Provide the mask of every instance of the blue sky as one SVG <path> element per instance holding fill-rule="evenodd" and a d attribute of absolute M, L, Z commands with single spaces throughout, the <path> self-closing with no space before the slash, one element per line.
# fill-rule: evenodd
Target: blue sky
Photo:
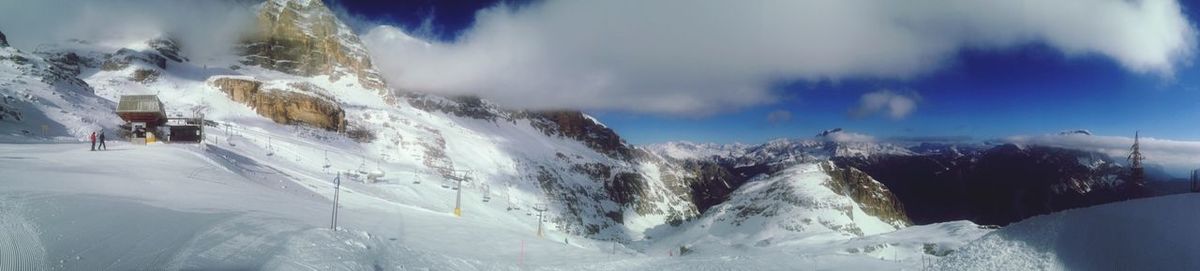
<path fill-rule="evenodd" d="M 750 102 L 701 114 L 664 114 L 657 111 L 643 112 L 617 106 L 600 106 L 584 109 L 616 130 L 631 143 L 643 144 L 677 140 L 726 143 L 735 142 L 754 143 L 781 137 L 808 137 L 822 130 L 837 127 L 882 138 L 903 137 L 950 136 L 984 140 L 1008 136 L 1047 134 L 1069 129 L 1088 129 L 1098 134 L 1124 136 L 1138 130 L 1155 137 L 1182 140 L 1200 140 L 1200 71 L 1192 63 L 1193 54 L 1181 59 L 1174 59 L 1171 74 L 1133 69 L 1119 53 L 1065 53 L 1061 46 L 1035 40 L 1014 45 L 958 49 L 932 68 L 901 76 L 837 76 L 833 79 L 814 79 L 810 76 L 779 76 L 765 89 L 771 100 Z M 455 43 L 473 30 L 477 11 L 496 5 L 486 1 L 413 1 L 385 2 L 340 0 L 332 5 L 361 20 L 397 26 L 418 37 L 437 43 Z M 863 94 L 881 91 L 896 93 L 915 101 L 915 109 L 901 117 L 891 117 L 884 113 L 856 116 L 849 113 L 860 105 Z M 1188 23 L 1194 25 L 1197 12 L 1185 3 L 1180 3 Z M 771 112 L 786 112 L 792 117 L 767 120 Z M 541 4 L 509 1 L 510 5 L 521 6 Z M 359 31 L 369 31 L 367 24 L 358 23 Z"/>

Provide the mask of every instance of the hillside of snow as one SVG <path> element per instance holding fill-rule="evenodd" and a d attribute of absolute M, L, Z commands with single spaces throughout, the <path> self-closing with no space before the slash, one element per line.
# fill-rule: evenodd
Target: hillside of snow
<path fill-rule="evenodd" d="M 664 237 L 625 244 L 577 237 L 551 228 L 541 239 L 536 235 L 537 217 L 524 209 L 516 215 L 501 201 L 481 202 L 475 193 L 467 198 L 464 217 L 381 198 L 380 187 L 342 179 L 337 231 L 330 230 L 334 174 L 294 166 L 284 154 L 268 155 L 250 146 L 249 139 L 234 138 L 234 144 L 192 145 L 159 144 L 143 146 L 111 141 L 109 151 L 89 152 L 86 144 L 0 144 L 0 164 L 7 177 L 0 189 L 0 219 L 0 270 L 94 270 L 97 266 L 122 270 L 136 269 L 371 270 L 611 270 L 778 269 L 801 265 L 832 269 L 913 269 L 932 256 L 926 247 L 949 251 L 989 231 L 967 222 L 912 227 L 876 235 L 828 238 L 826 242 L 778 243 L 766 248 L 741 246 L 691 245 L 695 250 L 679 256 L 678 243 Z M 390 183 L 388 189 L 415 199 L 438 200 L 426 204 L 449 209 L 454 191 L 434 181 Z"/>
<path fill-rule="evenodd" d="M 884 220 L 866 213 L 863 207 L 848 195 L 833 190 L 835 181 L 825 169 L 829 164 L 810 163 L 797 165 L 768 176 L 764 175 L 751 180 L 734 191 L 729 200 L 711 209 L 698 219 L 685 223 L 679 227 L 664 227 L 656 230 L 662 232 L 657 239 L 686 246 L 704 246 L 708 243 L 715 243 L 722 246 L 757 247 L 769 247 L 781 244 L 822 242 L 891 232 L 906 226 L 903 222 Z"/>
<path fill-rule="evenodd" d="M 1195 256 L 1200 247 L 1200 237 L 1193 232 L 1200 224 L 1200 194 L 1187 194 L 1132 200 L 1065 211 L 1031 218 L 1008 226 L 986 235 L 935 263 L 938 269 L 945 270 L 1194 270 L 1200 268 L 1200 260 Z"/>
<path fill-rule="evenodd" d="M 70 140 L 82 140 L 93 131 L 106 127 L 116 127 L 121 120 L 113 114 L 116 104 L 111 100 L 97 96 L 89 85 L 76 77 L 80 71 L 74 66 L 35 54 L 4 45 L 0 45 L 0 139 L 7 140 L 47 139 Z"/>
<path fill-rule="evenodd" d="M 121 95 L 156 94 L 172 117 L 201 117 L 219 124 L 209 134 L 212 141 L 276 158 L 292 167 L 313 171 L 348 173 L 361 183 L 372 172 L 385 175 L 370 184 L 370 194 L 391 203 L 413 206 L 446 213 L 453 195 L 417 196 L 399 185 L 419 180 L 449 187 L 453 179 L 464 178 L 463 189 L 474 199 L 505 205 L 513 216 L 522 216 L 535 206 L 544 205 L 549 209 L 548 227 L 574 235 L 601 239 L 630 241 L 642 238 L 643 225 L 657 225 L 698 215 L 698 210 L 663 177 L 671 172 L 671 165 L 604 149 L 566 133 L 566 126 L 540 114 L 503 110 L 491 105 L 412 93 L 395 96 L 364 84 L 359 75 L 373 71 L 338 71 L 347 65 L 335 64 L 331 74 L 304 74 L 251 60 L 268 57 L 311 59 L 307 52 L 278 56 L 230 54 L 224 57 L 194 59 L 187 56 L 187 46 L 163 36 L 127 37 L 117 40 L 91 41 L 72 40 L 38 46 L 34 53 L 18 52 L 12 48 L 1 48 L 32 63 L 22 66 L 8 60 L 0 78 L 8 80 L 6 85 L 29 87 L 3 88 L 11 108 L 24 114 L 21 120 L 4 119 L 0 131 L 13 137 L 12 141 L 27 141 L 41 135 L 40 125 L 50 125 L 48 137 L 81 141 L 89 133 L 104 128 L 115 139 L 120 121 L 112 112 Z M 235 100 L 234 94 L 214 83 L 225 78 L 260 84 L 259 92 L 293 93 L 313 100 L 330 102 L 342 113 L 328 118 L 342 117 L 348 130 L 365 138 L 353 138 L 347 133 L 325 130 L 309 125 L 277 122 L 292 115 L 264 115 L 264 110 Z M 328 45 L 347 50 L 345 54 L 364 62 L 365 53 L 356 38 L 345 37 L 347 28 L 317 1 L 274 1 L 256 7 L 283 20 L 270 23 L 287 24 L 290 16 L 321 18 L 324 22 L 298 25 L 307 38 L 324 39 L 313 27 L 333 27 L 337 44 Z M 38 72 L 69 67 L 64 76 L 78 84 L 44 83 Z M 596 128 L 604 126 L 583 114 Z M 267 42 L 297 37 L 285 36 Z"/>

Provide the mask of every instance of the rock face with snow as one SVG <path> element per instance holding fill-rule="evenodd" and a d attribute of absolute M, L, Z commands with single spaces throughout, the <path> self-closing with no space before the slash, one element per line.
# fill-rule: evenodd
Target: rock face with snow
<path fill-rule="evenodd" d="M 431 112 L 441 112 L 461 117 L 494 121 L 501 119 L 508 121 L 513 121 L 519 119 L 529 120 L 532 126 L 542 131 L 546 136 L 570 138 L 582 142 L 592 149 L 617 159 L 626 160 L 633 158 L 635 153 L 634 149 L 619 136 L 616 132 L 583 113 L 578 111 L 549 111 L 505 110 L 474 96 L 466 96 L 452 97 L 445 99 L 437 99 L 430 96 L 414 93 L 405 93 L 406 101 L 413 106 Z"/>
<path fill-rule="evenodd" d="M 570 138 L 582 142 L 597 151 L 615 158 L 626 160 L 631 159 L 634 154 L 634 150 L 611 129 L 597 122 L 593 119 L 578 111 L 542 111 L 540 112 L 524 112 L 524 116 L 533 120 L 532 125 L 550 136 L 560 136 Z"/>
<path fill-rule="evenodd" d="M 729 200 L 714 207 L 696 220 L 687 222 L 677 228 L 656 229 L 660 234 L 684 244 L 714 242 L 750 246 L 769 246 L 779 243 L 821 241 L 845 239 L 894 231 L 910 224 L 901 209 L 900 204 L 883 185 L 856 171 L 843 171 L 829 162 L 798 164 L 768 175 L 761 175 L 743 185 L 732 193 Z"/>
<path fill-rule="evenodd" d="M 695 203 L 702 213 L 710 207 L 728 200 L 731 193 L 739 186 L 758 175 L 769 174 L 803 163 L 819 163 L 838 157 L 868 157 L 892 155 L 905 156 L 914 154 L 903 147 L 890 144 L 844 139 L 857 136 L 843 136 L 844 130 L 834 129 L 822 133 L 812 139 L 780 139 L 757 145 L 733 144 L 728 145 L 702 144 L 687 142 L 671 142 L 643 147 L 648 151 L 671 162 L 678 171 L 673 177 L 679 194 L 686 195 Z M 870 177 L 856 174 L 852 177 Z"/>
<path fill-rule="evenodd" d="M 7 47 L 9 47 L 9 45 L 6 37 L 1 31 L 0 34 L 0 48 Z"/>
<path fill-rule="evenodd" d="M 258 66 L 302 76 L 327 75 L 332 82 L 347 76 L 356 77 L 359 84 L 364 88 L 377 91 L 381 95 L 388 94 L 387 87 L 382 78 L 375 69 L 366 50 L 355 33 L 347 26 L 335 17 L 331 10 L 320 1 L 310 0 L 270 0 L 260 5 L 257 17 L 257 31 L 242 44 L 243 64 Z"/>
<path fill-rule="evenodd" d="M 831 177 L 831 181 L 825 185 L 839 195 L 851 198 L 864 212 L 889 224 L 901 227 L 913 225 L 906 213 L 902 202 L 884 185 L 862 171 L 854 168 L 839 168 L 833 162 L 819 164 L 822 170 Z"/>
<path fill-rule="evenodd" d="M 87 82 L 77 78 L 85 60 L 74 54 L 46 54 L 25 52 L 12 47 L 0 47 L 0 120 L 0 137 L 26 137 L 30 136 L 56 138 L 79 138 L 101 128 L 116 127 L 119 119 L 112 113 L 116 103 L 96 96 L 95 91 Z"/>
<path fill-rule="evenodd" d="M 263 89 L 263 83 L 255 80 L 224 77 L 220 77 L 209 81 L 212 86 L 228 95 L 233 101 L 245 104 L 251 107 L 259 114 L 281 124 L 303 124 L 339 132 L 345 131 L 346 127 L 345 112 L 331 98 L 315 96 L 313 89 L 319 87 L 297 83 L 287 85 L 294 90 L 268 89 Z M 309 90 L 303 93 L 299 90 Z"/>

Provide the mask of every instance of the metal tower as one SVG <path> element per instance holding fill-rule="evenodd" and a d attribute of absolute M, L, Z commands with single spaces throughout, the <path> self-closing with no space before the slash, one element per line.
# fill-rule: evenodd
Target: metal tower
<path fill-rule="evenodd" d="M 462 174 L 456 178 L 457 180 L 457 187 L 455 188 L 456 192 L 456 203 L 454 211 L 454 215 L 457 217 L 461 217 L 462 212 L 461 207 L 461 196 L 463 188 L 462 186 L 462 182 L 470 177 L 467 171 L 462 171 Z"/>
<path fill-rule="evenodd" d="M 1194 193 L 1199 192 L 1200 192 L 1200 170 L 1193 170 L 1191 176 L 1190 180 L 1191 182 L 1191 187 L 1190 191 Z"/>
<path fill-rule="evenodd" d="M 1146 158 L 1140 153 L 1139 133 L 1135 131 L 1135 139 L 1134 143 L 1131 147 L 1131 152 L 1127 158 L 1127 159 L 1131 164 L 1131 179 L 1133 183 L 1138 186 L 1144 186 L 1144 169 L 1141 161 Z"/>
<path fill-rule="evenodd" d="M 545 204 L 539 204 L 541 203 L 534 205 L 533 210 L 534 210 L 538 212 L 538 222 L 537 235 L 539 238 L 543 237 L 543 213 L 548 209 Z"/>

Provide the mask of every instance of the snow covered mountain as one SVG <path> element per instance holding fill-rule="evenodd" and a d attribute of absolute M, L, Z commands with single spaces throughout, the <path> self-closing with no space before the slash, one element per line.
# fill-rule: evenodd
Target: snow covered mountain
<path fill-rule="evenodd" d="M 326 76 L 330 82 L 334 82 L 345 76 L 353 76 L 362 88 L 378 91 L 380 95 L 388 94 L 387 85 L 371 63 L 370 56 L 356 34 L 331 11 L 322 1 L 306 0 L 302 1 L 280 0 L 270 0 L 258 5 L 257 29 L 240 44 L 241 64 L 257 66 L 300 76 Z"/>
<path fill-rule="evenodd" d="M 644 147 L 660 156 L 687 166 L 706 169 L 708 176 L 736 186 L 759 174 L 770 173 L 799 163 L 833 161 L 839 166 L 861 170 L 887 186 L 905 206 L 914 223 L 925 224 L 967 219 L 981 224 L 1007 224 L 1035 215 L 1167 192 L 1136 189 L 1126 186 L 1129 168 L 1105 154 L 1091 151 L 1032 145 L 1020 145 L 1001 142 L 993 143 L 937 143 L 891 142 L 838 129 L 824 131 L 809 139 L 778 139 L 759 145 L 732 144 L 728 145 L 671 142 Z M 704 186 L 704 197 L 697 201 L 702 210 L 723 201 L 731 191 L 722 189 L 721 185 Z M 1151 182 L 1169 181 L 1161 171 L 1150 168 Z M 1087 136 L 1085 132 L 1071 131 L 1072 135 Z"/>
<path fill-rule="evenodd" d="M 40 45 L 33 54 L 4 47 L 7 85 L 30 87 L 4 88 L 6 99 L 3 133 L 19 141 L 40 134 L 40 125 L 49 125 L 48 136 L 78 140 L 98 128 L 117 132 L 120 121 L 112 112 L 120 95 L 157 94 L 169 116 L 202 116 L 216 125 L 209 128 L 209 141 L 244 156 L 274 159 L 277 167 L 306 168 L 331 180 L 338 171 L 364 182 L 369 173 L 387 176 L 362 188 L 364 195 L 387 203 L 413 206 L 439 212 L 449 212 L 457 184 L 451 180 L 463 179 L 464 196 L 499 207 L 512 216 L 526 217 L 533 207 L 546 206 L 550 228 L 573 235 L 625 241 L 642 239 L 646 228 L 699 216 L 701 209 L 693 198 L 701 176 L 691 169 L 662 159 L 625 143 L 615 132 L 584 113 L 507 110 L 473 97 L 440 97 L 386 88 L 355 35 L 320 1 L 270 1 L 247 8 L 257 9 L 257 28 L 226 56 L 196 58 L 188 55 L 187 45 L 170 38 L 172 33 L 156 33 L 110 40 L 73 40 Z M 414 196 L 406 192 L 414 189 L 444 189 L 447 193 L 436 196 Z"/>
<path fill-rule="evenodd" d="M 683 141 L 649 145 L 644 148 L 666 158 L 681 160 L 724 160 L 742 164 L 752 163 L 785 164 L 826 160 L 836 157 L 868 157 L 886 155 L 914 155 L 913 151 L 898 145 L 877 141 L 866 135 L 848 132 L 838 128 L 825 131 L 809 139 L 793 138 L 784 138 L 772 140 L 764 144 L 750 145 L 739 143 L 724 145 L 709 143 L 695 143 Z"/>
<path fill-rule="evenodd" d="M 886 187 L 857 170 L 838 168 L 829 162 L 796 165 L 772 174 L 757 176 L 732 193 L 729 200 L 712 208 L 698 219 L 686 223 L 677 228 L 664 228 L 655 230 L 669 232 L 667 238 L 672 242 L 689 246 L 711 242 L 727 245 L 765 247 L 773 244 L 835 240 L 841 240 L 890 232 L 911 225 L 900 204 Z"/>
<path fill-rule="evenodd" d="M 0 32 L 0 96 L 3 100 L 0 104 L 0 138 L 13 139 L 56 137 L 65 137 L 73 140 L 82 138 L 101 127 L 114 127 L 121 121 L 112 113 L 116 103 L 98 96 L 90 85 L 77 77 L 81 72 L 81 57 L 74 54 L 56 54 L 30 53 L 8 46 L 7 41 Z"/>
<path fill-rule="evenodd" d="M 967 262 L 994 247 L 1014 246 L 1003 230 L 988 236 L 984 245 L 966 245 L 992 230 L 975 224 L 1004 224 L 1039 214 L 1131 198 L 1122 187 L 1124 166 L 1098 153 L 1036 146 L 943 144 L 904 145 L 834 128 L 809 138 L 775 140 L 758 145 L 678 142 L 634 147 L 597 119 L 577 111 L 509 110 L 475 97 L 442 97 L 394 87 L 383 80 L 358 36 L 320 0 L 269 0 L 246 7 L 255 10 L 255 26 L 224 55 L 200 57 L 189 54 L 189 47 L 166 32 L 99 40 L 70 40 L 40 45 L 28 51 L 10 47 L 0 32 L 0 141 L 28 143 L 79 142 L 95 130 L 117 131 L 121 122 L 113 112 L 121 95 L 157 94 L 170 116 L 202 117 L 210 121 L 204 146 L 116 145 L 126 152 L 94 154 L 70 144 L 1 144 L 7 179 L 0 191 L 0 256 L 18 247 L 42 248 L 20 251 L 21 260 L 65 270 L 107 265 L 117 269 L 311 269 L 315 270 L 410 269 L 526 269 L 527 260 L 536 268 L 617 270 L 768 269 L 804 264 L 816 269 L 915 269 L 927 257 L 951 257 L 940 263 L 947 268 L 981 267 Z M 348 222 L 335 231 L 323 231 L 333 195 L 333 179 L 344 180 L 339 189 Z M 102 249 L 79 249 L 86 243 L 97 243 L 138 256 L 108 254 Z M 678 252 L 712 257 L 667 258 Z M 451 215 L 461 194 L 462 217 Z M 97 223 L 95 227 L 73 228 L 77 221 Z M 526 240 L 531 253 L 542 258 L 526 259 Z M 0 269 L 12 268 L 11 261 L 0 261 Z M 532 232 L 546 225 L 544 237 Z M 127 170 L 134 163 L 146 170 Z"/>

